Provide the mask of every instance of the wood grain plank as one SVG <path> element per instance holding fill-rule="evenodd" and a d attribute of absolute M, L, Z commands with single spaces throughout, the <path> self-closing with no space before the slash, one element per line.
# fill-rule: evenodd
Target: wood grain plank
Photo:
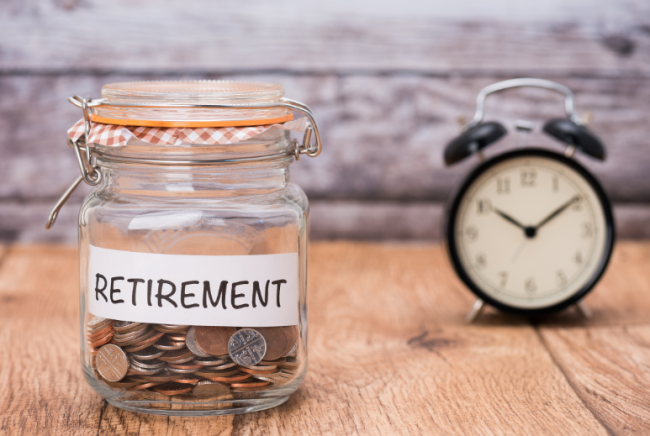
<path fill-rule="evenodd" d="M 494 314 L 481 326 L 467 326 L 462 318 L 472 299 L 452 275 L 439 246 L 370 245 L 335 243 L 313 245 L 310 285 L 310 369 L 305 384 L 285 406 L 265 412 L 235 417 L 233 435 L 255 434 L 260 427 L 271 434 L 607 434 L 591 414 L 587 413 L 541 346 L 533 329 L 520 319 Z"/>
<path fill-rule="evenodd" d="M 7 395 L 0 396 L 0 434 L 65 434 L 69 435 L 104 434 L 137 434 L 226 435 L 230 433 L 232 418 L 210 419 L 206 418 L 188 419 L 142 415 L 118 410 L 108 405 L 87 386 L 82 376 L 79 361 L 78 255 L 76 249 L 56 246 L 14 246 L 0 267 L 0 342 L 2 350 L 11 350 L 3 359 L 0 369 L 0 384 Z"/>
<path fill-rule="evenodd" d="M 82 380 L 78 365 L 78 349 L 76 249 L 41 246 L 13 248 L 0 269 L 0 317 L 0 348 L 13 351 L 7 364 L 0 365 L 0 383 L 9 395 L 0 397 L 0 432 L 12 434 L 136 434 L 254 434 L 390 434 L 559 434 L 606 434 L 605 430 L 582 404 L 542 346 L 533 328 L 521 319 L 490 313 L 479 325 L 467 326 L 462 317 L 472 299 L 453 275 L 439 246 L 379 245 L 347 243 L 317 243 L 312 245 L 310 288 L 310 370 L 306 382 L 288 404 L 266 412 L 230 418 L 183 419 L 145 416 L 117 410 L 101 401 Z"/>
<path fill-rule="evenodd" d="M 584 403 L 611 434 L 647 434 L 650 430 L 648 411 L 650 407 L 650 325 L 647 320 L 650 309 L 650 272 L 645 266 L 650 258 L 650 245 L 626 241 L 617 245 L 610 268 L 599 285 L 586 300 L 594 315 L 592 319 L 585 320 L 569 312 L 539 324 L 540 334 L 547 348 L 573 388 Z"/>
<path fill-rule="evenodd" d="M 46 70 L 61 71 L 96 69 L 142 71 L 163 70 L 169 72 L 278 70 L 309 71 L 358 70 L 407 71 L 505 71 L 534 72 L 568 71 L 584 74 L 647 74 L 650 56 L 650 41 L 644 29 L 650 9 L 644 0 L 563 2 L 558 0 L 521 5 L 503 0 L 490 2 L 490 7 L 478 2 L 409 1 L 399 6 L 368 1 L 348 2 L 341 0 L 308 4 L 295 1 L 283 1 L 267 4 L 260 0 L 250 2 L 244 11 L 239 5 L 203 0 L 193 2 L 192 7 L 175 1 L 103 2 L 97 0 L 39 1 L 22 2 L 16 0 L 3 2 L 0 17 L 0 71 Z"/>
<path fill-rule="evenodd" d="M 557 363 L 561 367 L 569 382 L 584 403 L 610 432 L 615 435 L 646 434 L 650 433 L 650 421 L 647 414 L 650 409 L 650 398 L 647 394 L 650 390 L 650 325 L 624 325 L 613 327 L 561 328 L 542 328 L 541 333 L 547 346 Z"/>
<path fill-rule="evenodd" d="M 305 189 L 311 199 L 382 201 L 445 201 L 453 188 L 477 161 L 471 159 L 450 168 L 445 167 L 442 160 L 444 145 L 458 134 L 457 116 L 472 116 L 476 93 L 485 85 L 504 78 L 499 76 L 476 78 L 446 78 L 403 76 L 338 76 L 299 77 L 282 74 L 240 76 L 200 76 L 196 78 L 216 78 L 265 80 L 284 84 L 288 96 L 304 101 L 313 108 L 323 134 L 324 151 L 317 159 L 302 159 L 292 166 L 292 178 Z M 0 152 L 0 198 L 9 199 L 57 198 L 77 175 L 78 169 L 74 154 L 65 143 L 65 132 L 80 116 L 79 110 L 68 103 L 66 97 L 73 94 L 98 96 L 102 84 L 114 81 L 148 79 L 156 76 L 113 75 L 109 76 L 56 77 L 45 76 L 23 77 L 0 77 Z M 578 159 L 598 176 L 616 202 L 650 202 L 650 187 L 646 175 L 650 162 L 650 153 L 646 153 L 646 139 L 650 134 L 646 116 L 650 111 L 650 79 L 586 79 L 564 78 L 559 80 L 576 91 L 578 111 L 592 110 L 594 114 L 593 129 L 609 147 L 609 158 L 603 163 L 582 156 Z M 558 144 L 540 132 L 544 120 L 563 115 L 562 99 L 557 95 L 539 90 L 520 90 L 488 99 L 487 120 L 501 120 L 512 133 L 487 151 L 489 155 L 515 147 L 518 139 L 513 127 L 515 119 L 535 120 L 537 130 L 531 137 L 530 144 L 562 150 Z M 74 198 L 84 197 L 81 189 Z"/>

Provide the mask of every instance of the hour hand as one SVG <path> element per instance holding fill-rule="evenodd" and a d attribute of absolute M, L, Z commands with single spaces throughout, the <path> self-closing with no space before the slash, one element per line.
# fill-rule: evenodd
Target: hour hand
<path fill-rule="evenodd" d="M 493 211 L 506 220 L 520 228 L 525 230 L 527 226 L 525 226 L 507 214 L 495 208 L 494 207 Z"/>

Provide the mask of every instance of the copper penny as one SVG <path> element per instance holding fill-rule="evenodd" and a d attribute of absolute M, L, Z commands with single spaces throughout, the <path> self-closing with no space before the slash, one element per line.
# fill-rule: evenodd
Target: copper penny
<path fill-rule="evenodd" d="M 110 332 L 114 331 L 112 327 L 112 324 L 108 324 L 108 325 L 102 328 L 98 331 L 96 333 L 90 334 L 90 332 L 87 336 L 88 340 L 91 341 L 98 339 L 98 338 L 103 336 Z"/>
<path fill-rule="evenodd" d="M 142 375 L 139 377 L 147 381 L 156 382 L 167 382 L 186 377 L 187 375 L 174 373 L 167 370 L 163 370 L 163 371 L 155 375 Z"/>
<path fill-rule="evenodd" d="M 240 371 L 236 368 L 231 369 L 220 371 L 209 371 L 204 369 L 202 370 L 198 370 L 193 374 L 206 378 L 211 379 L 215 377 L 225 377 L 240 374 Z"/>
<path fill-rule="evenodd" d="M 127 333 L 132 331 L 142 326 L 142 323 L 137 322 L 123 321 L 116 321 L 115 320 L 114 325 L 115 330 L 119 333 Z"/>
<path fill-rule="evenodd" d="M 238 383 L 231 383 L 232 388 L 243 388 L 262 387 L 267 385 L 270 383 L 267 381 L 254 381 L 256 382 Z"/>
<path fill-rule="evenodd" d="M 289 338 L 283 327 L 261 327 L 255 329 L 263 336 L 266 342 L 266 352 L 264 355 L 264 359 L 269 360 L 274 360 L 280 358 L 287 352 L 293 344 L 289 345 Z"/>
<path fill-rule="evenodd" d="M 277 365 L 281 368 L 294 369 L 299 367 L 301 363 L 294 358 L 290 357 L 289 356 L 284 363 Z"/>
<path fill-rule="evenodd" d="M 90 343 L 91 347 L 94 348 L 98 348 L 103 345 L 106 344 L 112 340 L 113 336 L 113 332 L 111 331 L 104 336 Z"/>
<path fill-rule="evenodd" d="M 200 380 L 201 379 L 189 376 L 186 376 L 186 377 L 175 380 L 174 381 L 178 383 L 188 384 L 192 384 L 193 385 L 197 384 Z"/>
<path fill-rule="evenodd" d="M 180 364 L 188 362 L 194 359 L 193 353 L 185 348 L 180 350 L 167 351 L 164 356 L 158 359 L 166 362 L 176 364 Z"/>
<path fill-rule="evenodd" d="M 173 382 L 169 382 L 152 388 L 157 392 L 169 396 L 177 395 L 189 392 L 194 388 L 192 386 L 188 386 L 185 384 L 180 384 Z"/>
<path fill-rule="evenodd" d="M 169 367 L 179 369 L 187 369 L 185 370 L 194 369 L 200 369 L 203 367 L 199 365 L 191 365 L 175 364 L 171 364 L 170 362 Z"/>
<path fill-rule="evenodd" d="M 230 393 L 230 389 L 228 385 L 218 382 L 205 380 L 200 382 L 196 386 L 192 391 L 193 395 L 201 397 L 208 396 L 222 395 Z"/>
<path fill-rule="evenodd" d="M 87 332 L 90 334 L 96 333 L 98 331 L 104 328 L 108 325 L 113 325 L 113 320 L 101 317 L 95 316 L 87 324 Z"/>
<path fill-rule="evenodd" d="M 126 354 L 119 346 L 112 344 L 107 344 L 100 349 L 96 357 L 97 370 L 104 379 L 110 382 L 117 382 L 123 379 L 129 369 L 129 362 Z"/>
<path fill-rule="evenodd" d="M 156 341 L 162 337 L 163 333 L 154 331 L 153 330 L 151 336 L 143 337 L 145 338 L 140 338 L 138 342 L 132 345 L 125 348 L 125 351 L 132 353 L 149 348 L 152 344 L 156 343 Z M 163 353 L 165 351 L 156 350 Z M 156 347 L 151 347 L 154 349 Z"/>
<path fill-rule="evenodd" d="M 197 348 L 203 353 L 215 356 L 220 356 L 228 353 L 228 342 L 230 338 L 238 330 L 234 327 L 219 327 L 197 326 L 195 335 Z"/>
<path fill-rule="evenodd" d="M 196 327 L 191 327 L 187 332 L 185 340 L 187 348 L 193 353 L 198 356 L 206 358 L 212 356 L 202 352 L 198 347 L 196 343 Z"/>
<path fill-rule="evenodd" d="M 288 338 L 288 343 L 287 348 L 283 354 L 283 356 L 290 353 L 294 347 L 297 343 L 299 336 L 299 331 L 298 326 L 284 326 L 283 328 Z"/>
<path fill-rule="evenodd" d="M 127 389 L 127 390 L 132 391 L 142 390 L 159 385 L 162 383 L 160 382 L 148 382 L 138 385 L 137 385 Z"/>
<path fill-rule="evenodd" d="M 239 369 L 243 372 L 251 374 L 257 374 L 262 375 L 267 374 L 271 374 L 277 371 L 274 369 L 262 371 L 260 370 L 255 370 L 244 367 L 240 367 Z"/>
<path fill-rule="evenodd" d="M 227 377 L 206 377 L 213 381 L 216 381 L 228 383 L 237 382 L 245 380 L 252 378 L 252 375 L 248 374 L 238 374 L 240 375 L 235 375 Z"/>

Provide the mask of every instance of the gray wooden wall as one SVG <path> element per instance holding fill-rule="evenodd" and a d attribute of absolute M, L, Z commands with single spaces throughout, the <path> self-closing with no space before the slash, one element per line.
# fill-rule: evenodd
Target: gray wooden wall
<path fill-rule="evenodd" d="M 650 0 L 547 0 L 543 1 L 421 0 L 382 2 L 367 0 L 330 0 L 326 2 L 262 1 L 241 2 L 149 0 L 3 0 L 0 4 L 0 240 L 39 241 L 76 241 L 76 214 L 85 190 L 79 190 L 64 210 L 54 230 L 46 232 L 42 226 L 53 203 L 78 173 L 75 157 L 65 144 L 65 131 L 81 114 L 64 99 L 73 93 L 97 97 L 103 83 L 126 80 L 194 78 L 260 80 L 282 83 L 290 97 L 309 103 L 320 122 L 326 149 L 318 159 L 302 159 L 293 165 L 293 178 L 305 188 L 312 201 L 312 236 L 318 238 L 403 239 L 434 239 L 440 237 L 440 220 L 448 193 L 475 162 L 444 168 L 441 148 L 458 133 L 457 117 L 473 115 L 475 95 L 483 86 L 506 78 L 530 76 L 560 81 L 576 91 L 578 112 L 593 112 L 593 128 L 609 146 L 610 158 L 604 163 L 580 158 L 601 179 L 614 202 L 621 237 L 650 237 L 650 146 Z M 536 121 L 538 130 L 543 120 L 563 114 L 562 98 L 537 90 L 517 90 L 488 100 L 488 115 L 511 126 L 516 119 Z M 536 132 L 531 142 L 557 148 L 554 143 Z M 513 133 L 491 153 L 513 146 L 517 136 Z"/>

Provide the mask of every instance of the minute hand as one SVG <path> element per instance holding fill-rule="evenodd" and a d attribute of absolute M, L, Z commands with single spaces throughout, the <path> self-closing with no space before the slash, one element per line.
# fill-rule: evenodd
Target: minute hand
<path fill-rule="evenodd" d="M 542 220 L 534 227 L 536 230 L 543 226 L 573 204 L 574 203 L 580 200 L 580 196 L 575 196 L 561 206 L 546 217 Z"/>

